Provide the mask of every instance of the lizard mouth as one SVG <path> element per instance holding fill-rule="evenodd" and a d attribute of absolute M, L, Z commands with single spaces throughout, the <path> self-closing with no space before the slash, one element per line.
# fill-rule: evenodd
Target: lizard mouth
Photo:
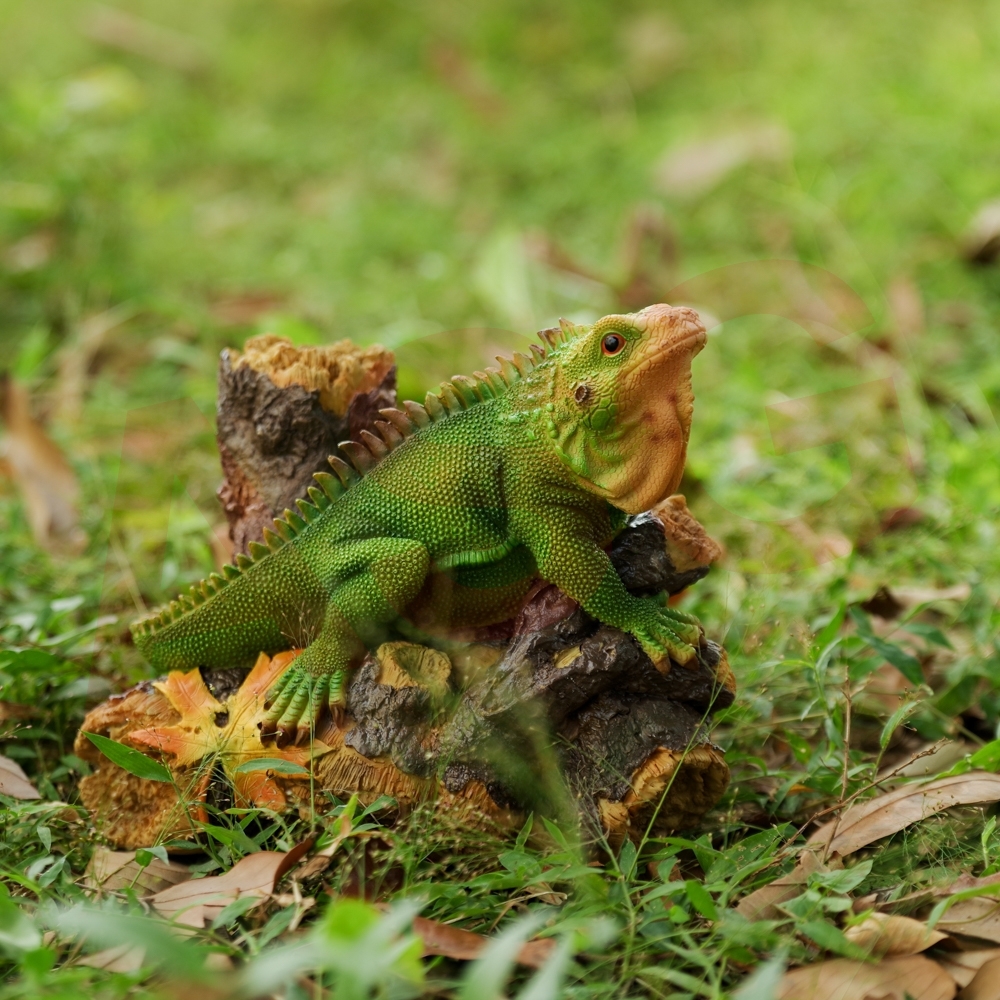
<path fill-rule="evenodd" d="M 692 331 L 682 339 L 672 341 L 656 352 L 637 359 L 622 372 L 623 376 L 628 376 L 659 365 L 668 358 L 679 353 L 689 353 L 692 357 L 702 349 L 707 341 L 707 332 L 702 326 Z"/>

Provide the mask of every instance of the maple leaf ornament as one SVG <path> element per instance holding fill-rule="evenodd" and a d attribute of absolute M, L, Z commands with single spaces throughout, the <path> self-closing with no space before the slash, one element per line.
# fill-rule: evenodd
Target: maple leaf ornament
<path fill-rule="evenodd" d="M 153 683 L 180 715 L 178 723 L 167 726 L 156 726 L 129 733 L 130 741 L 172 756 L 174 766 L 181 767 L 219 762 L 235 790 L 238 804 L 280 811 L 287 806 L 286 796 L 274 778 L 277 772 L 284 779 L 310 780 L 309 763 L 332 749 L 317 740 L 304 747 L 291 746 L 282 749 L 261 743 L 260 725 L 264 718 L 266 693 L 301 651 L 293 650 L 270 657 L 262 653 L 239 690 L 224 702 L 218 701 L 209 690 L 197 668 L 188 672 L 171 671 L 166 680 Z M 268 768 L 263 762 L 275 761 L 275 768 Z M 277 762 L 284 762 L 294 767 L 281 767 Z M 262 762 L 259 768 L 252 767 L 252 762 Z"/>

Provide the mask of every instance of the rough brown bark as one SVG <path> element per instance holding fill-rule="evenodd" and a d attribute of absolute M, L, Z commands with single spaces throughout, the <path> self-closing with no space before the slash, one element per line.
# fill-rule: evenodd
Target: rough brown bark
<path fill-rule="evenodd" d="M 260 539 L 263 528 L 306 493 L 314 472 L 328 470 L 327 457 L 336 452 L 340 442 L 357 437 L 363 429 L 371 429 L 380 409 L 395 404 L 395 368 L 392 354 L 377 346 L 362 350 L 346 340 L 324 347 L 295 348 L 287 339 L 266 335 L 248 340 L 243 352 L 222 351 L 218 381 L 217 436 L 224 478 L 218 494 L 228 518 L 235 551 L 246 551 L 248 542 Z"/>
<path fill-rule="evenodd" d="M 388 642 L 367 657 L 350 678 L 346 730 L 322 723 L 315 737 L 331 749 L 315 762 L 316 782 L 325 791 L 369 801 L 384 793 L 395 797 L 403 809 L 432 798 L 440 810 L 507 825 L 519 823 L 530 810 L 580 824 L 593 839 L 605 835 L 610 842 L 692 826 L 719 799 L 729 779 L 724 757 L 708 738 L 711 712 L 732 702 L 735 684 L 722 648 L 704 638 L 695 663 L 658 671 L 632 636 L 594 621 L 556 587 L 539 580 L 516 615 L 442 651 L 404 641 Z M 224 352 L 220 367 L 219 442 L 226 479 L 221 491 L 238 550 L 259 534 L 272 517 L 301 497 L 340 440 L 357 433 L 395 399 L 392 356 L 378 348 L 362 353 L 347 342 L 324 349 L 296 349 L 276 338 L 255 338 L 241 357 Z M 637 595 L 677 594 L 704 576 L 722 552 L 688 511 L 682 496 L 674 496 L 633 520 L 616 539 L 608 554 L 627 588 Z M 141 784 L 103 759 L 82 736 L 75 749 L 99 769 L 81 784 L 82 799 L 95 812 L 104 834 L 122 847 L 151 842 L 150 832 L 173 816 L 174 834 L 183 832 L 176 805 L 160 786 L 143 801 Z M 147 684 L 96 708 L 82 728 L 126 740 L 129 732 L 152 724 L 174 724 L 177 715 L 160 693 Z M 232 696 L 246 672 L 203 669 L 202 678 L 220 702 Z M 308 805 L 308 784 L 276 779 L 291 802 Z M 210 788 L 178 772 L 188 786 L 210 795 Z"/>

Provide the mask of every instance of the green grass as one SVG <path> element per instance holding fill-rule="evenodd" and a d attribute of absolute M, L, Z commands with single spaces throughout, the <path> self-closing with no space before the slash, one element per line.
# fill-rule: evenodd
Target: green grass
<path fill-rule="evenodd" d="M 816 884 L 808 905 L 779 923 L 745 924 L 727 907 L 792 863 L 785 848 L 810 816 L 869 784 L 882 764 L 936 739 L 990 742 L 1000 722 L 1000 436 L 999 269 L 963 263 L 958 239 L 981 202 L 999 196 L 1000 3 L 673 3 L 576 2 L 402 5 L 353 0 L 133 2 L 127 10 L 188 35 L 205 66 L 191 75 L 88 39 L 88 5 L 57 0 L 0 5 L 0 363 L 22 381 L 80 478 L 84 552 L 52 555 L 34 545 L 16 485 L 0 479 L 0 679 L 3 699 L 39 708 L 29 725 L 3 722 L 4 752 L 23 765 L 44 795 L 41 803 L 3 803 L 0 860 L 13 902 L 0 896 L 0 946 L 8 960 L 0 996 L 107 997 L 178 995 L 156 965 L 197 980 L 207 947 L 249 964 L 249 982 L 273 976 L 289 911 L 265 907 L 180 944 L 148 925 L 127 893 L 101 917 L 72 918 L 94 836 L 74 790 L 87 765 L 71 753 L 84 708 L 150 673 L 122 638 L 129 616 L 212 568 L 208 527 L 221 521 L 211 420 L 217 351 L 267 329 L 303 342 L 380 341 L 397 350 L 408 395 L 565 314 L 582 319 L 620 307 L 629 221 L 640 208 L 672 236 L 674 255 L 645 244 L 642 270 L 652 299 L 717 267 L 776 258 L 801 260 L 840 278 L 853 293 L 824 293 L 843 316 L 871 313 L 818 344 L 793 322 L 801 288 L 762 298 L 775 272 L 766 262 L 700 287 L 697 305 L 726 319 L 695 364 L 697 407 L 684 492 L 728 556 L 684 604 L 728 650 L 741 690 L 714 730 L 734 772 L 728 795 L 699 829 L 583 865 L 570 844 L 542 835 L 476 840 L 417 815 L 406 830 L 382 830 L 372 855 L 359 835 L 312 890 L 319 901 L 303 922 L 341 996 L 420 994 L 491 996 L 487 968 L 438 962 L 421 971 L 405 939 L 407 914 L 383 917 L 355 902 L 329 903 L 322 886 L 347 887 L 363 854 L 391 900 L 423 900 L 424 914 L 482 932 L 539 930 L 566 943 L 538 982 L 516 972 L 522 996 L 724 996 L 764 960 L 809 961 L 832 946 L 804 930 L 842 920 L 844 886 Z M 997 845 L 980 809 L 925 821 L 857 859 L 855 896 L 878 889 L 895 895 L 988 867 Z M 866 691 L 885 654 L 849 613 L 832 649 L 837 619 L 884 587 L 939 589 L 967 583 L 968 597 L 908 607 L 884 639 L 919 661 L 928 683 L 905 694 L 906 726 L 883 731 L 896 703 Z M 700 195 L 663 190 L 661 159 L 670 147 L 761 123 L 784 127 L 790 150 L 737 168 Z M 72 965 L 73 948 L 39 934 L 84 919 L 121 941 L 120 911 L 151 956 L 143 972 L 114 975 Z M 219 814 L 259 847 L 290 847 L 306 824 Z M 538 261 L 539 233 L 558 245 L 588 277 Z M 886 510 L 916 507 L 920 523 L 882 532 Z M 240 851 L 215 845 L 206 868 L 227 869 Z"/>

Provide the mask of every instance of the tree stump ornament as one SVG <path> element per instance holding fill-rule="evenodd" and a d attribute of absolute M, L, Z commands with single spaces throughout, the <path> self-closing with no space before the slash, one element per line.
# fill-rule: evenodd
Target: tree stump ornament
<path fill-rule="evenodd" d="M 428 647 L 399 636 L 369 654 L 350 677 L 346 728 L 321 721 L 310 746 L 280 750 L 258 738 L 265 691 L 296 656 L 296 651 L 260 658 L 254 670 L 195 670 L 139 685 L 93 709 L 84 721 L 74 749 L 95 771 L 81 781 L 81 796 L 105 837 L 121 849 L 197 835 L 206 801 L 222 798 L 276 810 L 320 808 L 331 796 L 357 795 L 364 804 L 389 794 L 403 813 L 426 802 L 462 822 L 510 828 L 522 823 L 529 810 L 580 826 L 585 838 L 620 842 L 693 826 L 720 799 L 730 776 L 722 752 L 708 739 L 711 713 L 732 703 L 735 685 L 723 648 L 703 637 L 696 661 L 660 673 L 631 636 L 592 619 L 556 587 L 538 580 L 514 618 Z M 250 339 L 241 355 L 223 351 L 219 375 L 218 442 L 225 481 L 219 491 L 236 551 L 244 551 L 279 512 L 302 496 L 340 441 L 356 436 L 396 401 L 393 355 L 379 347 L 360 349 L 349 342 L 298 349 L 279 337 Z M 637 595 L 677 594 L 705 575 L 722 552 L 688 511 L 683 496 L 673 496 L 631 521 L 613 542 L 609 556 L 627 588 Z M 97 752 L 84 732 L 97 732 L 159 757 L 172 770 L 173 784 L 139 779 Z"/>

